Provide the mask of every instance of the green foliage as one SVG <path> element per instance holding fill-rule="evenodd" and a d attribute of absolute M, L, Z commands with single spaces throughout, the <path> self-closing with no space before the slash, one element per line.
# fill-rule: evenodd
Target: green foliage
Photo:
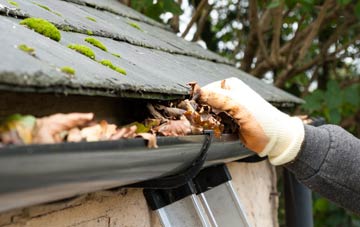
<path fill-rule="evenodd" d="M 98 48 L 106 52 L 107 52 L 107 48 L 102 42 L 95 38 L 91 37 L 87 37 L 86 39 L 85 37 L 85 41 Z"/>
<path fill-rule="evenodd" d="M 125 69 L 119 67 L 114 65 L 113 64 L 110 60 L 104 59 L 100 61 L 101 64 L 108 67 L 113 70 L 124 75 L 126 75 L 127 74 L 125 70 Z"/>
<path fill-rule="evenodd" d="M 131 3 L 133 8 L 142 13 L 158 21 L 162 21 L 160 19 L 160 15 L 167 12 L 171 13 L 174 15 L 178 15 L 182 14 L 182 11 L 179 4 L 173 0 L 159 0 L 154 3 L 154 1 L 150 0 L 132 0 Z"/>
<path fill-rule="evenodd" d="M 8 3 L 18 8 L 19 6 L 20 5 L 16 2 L 11 0 L 7 0 Z"/>
<path fill-rule="evenodd" d="M 17 48 L 20 50 L 25 52 L 31 55 L 34 55 L 35 49 L 30 47 L 25 44 L 20 44 Z"/>
<path fill-rule="evenodd" d="M 95 18 L 88 16 L 85 18 L 91 21 L 96 22 L 97 22 Z"/>
<path fill-rule="evenodd" d="M 315 194 L 313 195 L 314 203 L 313 201 L 314 227 L 333 226 L 335 227 L 340 226 L 359 226 L 360 218 L 355 216 L 343 209 L 339 209 L 336 205 L 329 201 Z"/>
<path fill-rule="evenodd" d="M 360 84 L 354 84 L 345 88 L 340 88 L 339 84 L 336 80 L 331 80 L 327 82 L 326 91 L 318 90 L 313 92 L 304 98 L 306 102 L 302 107 L 309 113 L 315 115 L 325 116 L 328 122 L 334 124 L 339 124 L 343 118 L 347 117 L 356 113 L 356 112 L 360 107 Z"/>
<path fill-rule="evenodd" d="M 61 37 L 61 33 L 60 32 L 53 24 L 46 20 L 41 18 L 28 18 L 21 21 L 20 22 L 21 25 L 24 25 L 29 28 L 33 30 L 38 33 L 39 33 L 56 41 L 60 41 Z"/>
<path fill-rule="evenodd" d="M 72 67 L 66 66 L 63 67 L 59 70 L 62 70 L 60 71 L 67 74 L 71 76 L 75 75 L 75 71 Z"/>
<path fill-rule="evenodd" d="M 95 59 L 95 54 L 94 52 L 91 48 L 84 45 L 74 44 L 69 44 L 68 47 L 69 48 L 74 50 L 92 59 Z"/>

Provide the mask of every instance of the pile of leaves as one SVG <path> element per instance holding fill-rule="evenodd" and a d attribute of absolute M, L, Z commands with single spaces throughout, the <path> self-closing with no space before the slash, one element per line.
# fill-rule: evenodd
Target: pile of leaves
<path fill-rule="evenodd" d="M 94 113 L 82 113 L 56 114 L 40 118 L 36 118 L 32 116 L 16 114 L 11 116 L 0 125 L 0 147 L 11 144 L 19 145 L 32 144 L 46 144 L 66 142 L 97 141 L 125 139 L 141 137 L 148 141 L 148 148 L 157 148 L 156 136 L 183 136 L 191 134 L 202 134 L 204 130 L 213 130 L 215 136 L 220 137 L 223 132 L 233 133 L 238 130 L 230 117 L 223 113 L 216 113 L 208 106 L 199 104 L 194 100 L 187 99 L 174 103 L 172 102 L 165 105 L 157 103 L 155 104 L 148 103 L 147 108 L 149 112 L 149 117 L 141 122 L 136 122 L 120 127 L 103 120 L 99 122 L 94 120 Z"/>

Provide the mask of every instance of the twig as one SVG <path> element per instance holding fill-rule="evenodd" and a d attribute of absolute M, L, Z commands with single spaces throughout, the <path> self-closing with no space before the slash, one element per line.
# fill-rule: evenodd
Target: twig
<path fill-rule="evenodd" d="M 193 25 L 200 15 L 200 14 L 202 10 L 206 4 L 207 2 L 208 4 L 208 0 L 201 0 L 201 1 L 196 10 L 194 14 L 186 28 L 181 36 L 182 38 L 186 38 L 185 37 L 188 33 Z"/>
<path fill-rule="evenodd" d="M 194 42 L 199 40 L 203 31 L 205 24 L 207 21 L 209 15 L 212 9 L 212 5 L 209 5 L 207 2 L 206 4 L 197 23 L 197 29 L 192 40 Z"/>
<path fill-rule="evenodd" d="M 271 47 L 271 58 L 277 66 L 280 62 L 280 54 L 279 50 L 280 46 L 280 38 L 282 25 L 282 21 L 283 17 L 282 12 L 284 7 L 284 3 L 282 0 L 280 6 L 276 7 L 276 8 L 271 10 L 271 14 L 273 18 L 273 33 Z"/>

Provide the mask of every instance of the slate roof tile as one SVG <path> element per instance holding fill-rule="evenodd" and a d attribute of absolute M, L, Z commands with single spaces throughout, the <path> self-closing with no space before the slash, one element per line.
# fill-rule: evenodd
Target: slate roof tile
<path fill-rule="evenodd" d="M 302 101 L 231 66 L 227 60 L 209 51 L 203 49 L 196 44 L 185 41 L 163 28 L 163 26 L 122 5 L 114 0 L 99 1 L 91 0 L 52 1 L 36 0 L 36 3 L 45 5 L 50 8 L 53 12 L 48 11 L 27 0 L 17 0 L 23 14 L 46 19 L 62 28 L 62 38 L 59 43 L 19 25 L 20 20 L 9 16 L 0 16 L 0 28 L 2 32 L 0 36 L 1 59 L 0 66 L 0 89 L 23 91 L 50 92 L 58 92 L 72 94 L 170 99 L 182 97 L 188 94 L 189 88 L 185 84 L 190 81 L 197 81 L 202 85 L 217 80 L 229 77 L 238 77 L 262 95 L 266 99 L 273 102 L 298 103 Z M 81 44 L 92 48 L 96 56 L 95 61 L 66 47 L 72 43 Z M 107 48 L 107 52 L 92 46 L 83 40 L 89 35 L 82 34 L 91 29 L 95 38 L 101 41 Z M 115 65 L 125 69 L 128 74 L 125 76 L 98 63 L 101 59 L 108 59 Z M 75 78 L 70 78 L 58 70 L 65 65 L 76 69 Z M 35 49 L 35 57 L 21 51 L 16 47 L 21 44 L 25 44 Z M 135 21 L 143 31 L 137 29 L 129 25 L 130 21 Z M 114 57 L 111 53 L 120 54 L 121 58 Z M 0 6 L 7 5 L 6 1 L 1 1 Z M 96 22 L 86 19 L 90 15 Z M 68 25 L 71 31 L 65 31 Z"/>

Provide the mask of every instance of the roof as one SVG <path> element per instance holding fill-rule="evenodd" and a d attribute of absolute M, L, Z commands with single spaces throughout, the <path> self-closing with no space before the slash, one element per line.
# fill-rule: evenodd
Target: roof
<path fill-rule="evenodd" d="M 68 94 L 167 99 L 179 98 L 189 94 L 189 88 L 185 85 L 191 81 L 197 81 L 201 86 L 213 81 L 231 77 L 238 77 L 269 101 L 285 103 L 301 103 L 300 99 L 261 81 L 236 68 L 226 59 L 201 47 L 195 43 L 188 42 L 177 36 L 165 26 L 121 4 L 116 0 L 69 0 L 65 1 L 57 0 L 50 1 L 42 0 L 31 1 L 25 0 L 15 0 L 18 5 L 18 9 L 4 0 L 0 4 L 0 29 L 3 33 L 0 37 L 1 56 L 0 69 L 0 90 L 39 92 L 52 92 Z M 31 30 L 19 24 L 20 20 L 27 17 L 43 18 L 55 24 L 61 31 L 62 39 L 58 42 L 54 41 Z M 73 43 L 86 45 L 92 48 L 95 53 L 97 62 L 70 49 L 66 46 Z M 92 46 L 83 40 L 90 35 L 101 41 L 107 47 L 108 52 Z M 103 59 L 108 59 L 115 65 L 127 70 L 125 76 L 99 63 Z M 76 70 L 76 75 L 71 79 L 58 69 L 65 66 L 70 66 Z M 21 43 L 35 49 L 36 56 L 25 53 L 17 48 Z M 121 54 L 121 59 L 111 54 L 113 54 Z"/>

